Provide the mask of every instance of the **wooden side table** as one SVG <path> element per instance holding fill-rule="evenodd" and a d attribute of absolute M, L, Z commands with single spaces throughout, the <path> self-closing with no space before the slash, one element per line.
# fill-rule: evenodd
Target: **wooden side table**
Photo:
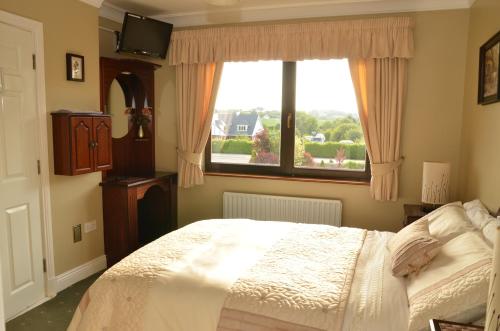
<path fill-rule="evenodd" d="M 480 330 L 483 331 L 485 327 L 476 326 L 468 324 L 457 323 L 448 321 L 434 319 L 430 319 L 430 330 L 433 331 L 476 331 Z"/>
<path fill-rule="evenodd" d="M 410 224 L 419 219 L 427 214 L 423 209 L 421 204 L 404 204 L 404 214 L 403 227 L 404 227 Z"/>

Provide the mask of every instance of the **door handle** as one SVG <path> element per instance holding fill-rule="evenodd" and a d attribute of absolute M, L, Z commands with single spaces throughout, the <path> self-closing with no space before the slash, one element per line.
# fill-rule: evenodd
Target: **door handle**
<path fill-rule="evenodd" d="M 287 128 L 290 129 L 291 129 L 292 125 L 292 114 L 290 113 L 288 113 L 287 118 Z"/>

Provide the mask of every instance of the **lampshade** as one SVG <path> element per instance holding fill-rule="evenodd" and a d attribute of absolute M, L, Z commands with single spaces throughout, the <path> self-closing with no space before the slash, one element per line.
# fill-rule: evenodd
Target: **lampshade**
<path fill-rule="evenodd" d="M 424 162 L 423 169 L 422 198 L 422 204 L 439 205 L 448 203 L 449 195 L 450 171 L 450 163 L 434 162 Z"/>
<path fill-rule="evenodd" d="M 493 263 L 490 281 L 489 291 L 487 305 L 487 309 L 485 327 L 485 331 L 495 331 L 499 330 L 500 322 L 500 281 L 499 277 L 500 271 L 500 227 L 497 227 L 495 240 L 494 251 Z"/>

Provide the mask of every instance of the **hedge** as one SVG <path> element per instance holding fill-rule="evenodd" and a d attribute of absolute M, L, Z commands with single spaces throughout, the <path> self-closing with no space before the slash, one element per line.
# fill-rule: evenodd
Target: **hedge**
<path fill-rule="evenodd" d="M 329 158 L 334 159 L 336 155 L 337 151 L 340 147 L 344 147 L 346 159 L 357 160 L 365 160 L 365 145 L 357 143 L 351 144 L 342 144 L 338 142 L 327 142 L 323 143 L 313 142 L 305 142 L 305 152 L 310 153 L 313 157 L 320 158 Z"/>
<path fill-rule="evenodd" d="M 322 158 L 329 158 L 334 159 L 339 148 L 344 147 L 346 159 L 357 160 L 365 160 L 366 153 L 364 144 L 354 143 L 356 144 L 341 144 L 337 142 L 327 142 L 323 143 L 313 142 L 305 142 L 305 152 L 310 153 L 313 157 Z M 239 154 L 243 154 L 252 155 L 253 142 L 249 140 L 235 139 L 230 139 L 226 140 L 212 140 L 212 153 Z"/>
<path fill-rule="evenodd" d="M 226 140 L 212 140 L 212 153 L 238 154 L 246 154 L 251 155 L 252 151 L 253 142 L 249 140 L 233 139 Z"/>

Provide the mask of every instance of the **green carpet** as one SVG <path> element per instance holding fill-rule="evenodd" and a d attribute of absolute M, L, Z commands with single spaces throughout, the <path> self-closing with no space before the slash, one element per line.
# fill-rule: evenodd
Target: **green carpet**
<path fill-rule="evenodd" d="M 73 314 L 83 295 L 88 288 L 101 274 L 101 272 L 90 277 L 75 284 L 61 292 L 54 298 L 22 315 L 10 321 L 6 325 L 6 331 L 61 331 L 66 330 L 72 318 Z"/>

